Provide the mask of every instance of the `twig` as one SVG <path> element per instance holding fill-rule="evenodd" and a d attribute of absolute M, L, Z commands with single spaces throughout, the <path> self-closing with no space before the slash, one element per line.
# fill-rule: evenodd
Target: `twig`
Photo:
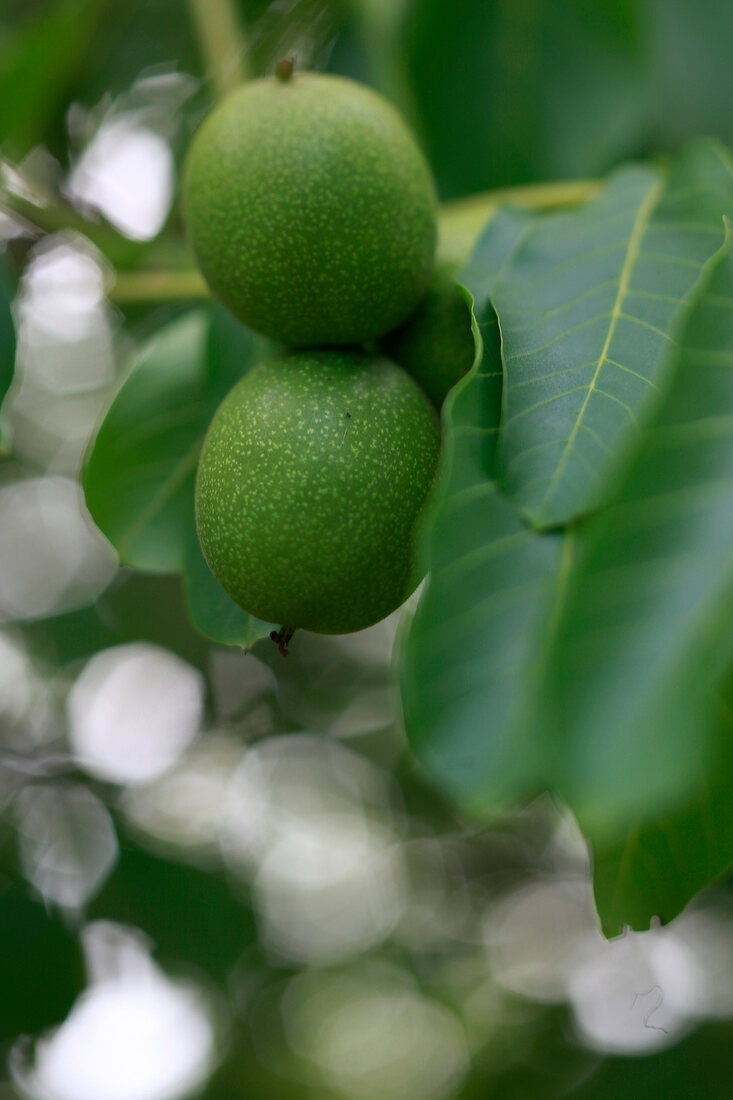
<path fill-rule="evenodd" d="M 150 302 L 180 301 L 188 299 L 207 299 L 210 295 L 210 291 L 198 271 L 193 269 L 180 271 L 166 270 L 128 272 L 118 275 L 109 293 L 110 300 L 119 305 Z"/>
<path fill-rule="evenodd" d="M 461 267 L 468 259 L 479 234 L 491 215 L 502 205 L 539 211 L 547 211 L 581 204 L 593 198 L 602 189 L 603 181 L 591 180 L 572 180 L 526 185 L 492 190 L 444 203 L 439 214 L 439 258 L 457 268 Z"/>

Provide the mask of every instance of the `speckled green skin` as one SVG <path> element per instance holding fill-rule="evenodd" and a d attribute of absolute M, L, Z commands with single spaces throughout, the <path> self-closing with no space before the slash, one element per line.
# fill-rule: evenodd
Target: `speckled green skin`
<path fill-rule="evenodd" d="M 472 366 L 475 353 L 471 324 L 471 314 L 462 293 L 449 269 L 437 269 L 431 288 L 406 323 L 385 338 L 382 343 L 383 351 L 416 379 L 439 410 L 449 390 Z"/>
<path fill-rule="evenodd" d="M 243 323 L 282 344 L 304 346 L 357 344 L 384 334 L 406 319 L 430 283 L 436 240 L 436 199 L 429 167 L 402 119 L 384 99 L 360 84 L 333 75 L 295 74 L 289 81 L 262 79 L 243 86 L 212 112 L 195 135 L 187 161 L 183 190 L 184 216 L 200 268 L 215 294 Z"/>
<path fill-rule="evenodd" d="M 413 527 L 433 480 L 440 444 L 439 420 L 425 395 L 403 370 L 386 359 L 351 351 L 323 350 L 281 352 L 257 365 L 228 395 L 214 417 L 201 454 L 196 485 L 196 519 L 202 550 L 211 570 L 231 597 L 244 609 L 260 619 L 289 627 L 334 634 L 356 631 L 377 622 L 401 604 L 418 582 L 412 559 Z"/>

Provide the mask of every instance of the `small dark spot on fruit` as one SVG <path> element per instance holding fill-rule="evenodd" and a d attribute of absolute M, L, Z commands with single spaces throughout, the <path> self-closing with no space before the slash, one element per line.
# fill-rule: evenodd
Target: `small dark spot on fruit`
<path fill-rule="evenodd" d="M 292 78 L 295 63 L 293 58 L 288 57 L 277 62 L 275 69 L 276 75 L 280 81 L 287 82 Z"/>

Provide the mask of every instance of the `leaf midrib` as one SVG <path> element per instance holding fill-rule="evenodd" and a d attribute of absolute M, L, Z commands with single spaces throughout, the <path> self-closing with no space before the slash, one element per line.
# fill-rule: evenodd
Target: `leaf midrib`
<path fill-rule="evenodd" d="M 610 315 L 610 323 L 597 365 L 575 422 L 540 505 L 538 512 L 540 520 L 548 515 L 551 503 L 581 427 L 591 396 L 595 392 L 602 368 L 608 361 L 610 349 L 617 325 L 623 314 L 624 301 L 629 292 L 629 284 L 640 252 L 641 242 L 651 220 L 652 214 L 662 195 L 664 183 L 660 178 L 653 185 L 639 208 L 628 242 L 627 252 L 620 274 L 617 294 Z"/>

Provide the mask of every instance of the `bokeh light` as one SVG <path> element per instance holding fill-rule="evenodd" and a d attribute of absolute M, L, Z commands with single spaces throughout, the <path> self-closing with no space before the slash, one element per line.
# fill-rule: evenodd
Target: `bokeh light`
<path fill-rule="evenodd" d="M 603 1052 L 642 1053 L 662 1048 L 678 1040 L 691 1026 L 689 1009 L 695 1000 L 697 976 L 691 954 L 672 930 L 658 930 L 640 934 L 629 933 L 610 942 L 598 938 L 595 943 L 580 947 L 567 976 L 568 991 L 576 1024 L 583 1039 L 588 1045 Z"/>
<path fill-rule="evenodd" d="M 170 768 L 156 779 L 142 785 L 129 787 L 122 793 L 121 804 L 129 822 L 146 837 L 173 847 L 179 855 L 191 854 L 220 864 L 219 842 L 225 802 L 229 786 L 243 755 L 242 743 L 229 733 L 213 730 L 206 730 L 206 736 L 193 743 Z"/>
<path fill-rule="evenodd" d="M 0 628 L 0 728 L 2 732 L 2 742 L 15 750 L 29 750 L 51 739 L 58 730 L 59 725 L 52 688 L 42 671 L 34 665 L 18 632 Z"/>
<path fill-rule="evenodd" d="M 73 198 L 98 210 L 129 239 L 146 240 L 156 235 L 165 221 L 174 189 L 174 162 L 168 143 L 160 136 L 140 123 L 135 115 L 123 115 L 103 124 L 75 167 L 69 182 L 69 192 Z"/>
<path fill-rule="evenodd" d="M 102 922 L 84 928 L 84 945 L 91 982 L 58 1030 L 37 1042 L 31 1065 L 25 1063 L 24 1052 L 16 1051 L 15 1077 L 32 1100 L 174 1100 L 187 1094 L 209 1075 L 215 1055 L 216 1040 L 214 1018 L 203 994 L 189 985 L 169 979 L 151 959 L 149 944 L 135 930 Z"/>
<path fill-rule="evenodd" d="M 52 472 L 75 476 L 79 473 L 83 451 L 105 404 L 116 375 L 115 318 L 105 298 L 106 268 L 98 251 L 84 238 L 69 231 L 49 236 L 33 248 L 17 301 L 18 343 L 16 374 L 6 411 L 16 453 Z"/>
<path fill-rule="evenodd" d="M 107 585 L 116 568 L 116 559 L 109 546 L 90 522 L 79 486 L 69 479 L 58 477 L 36 477 L 0 484 L 0 619 L 30 619 L 54 614 L 94 599 Z"/>
<path fill-rule="evenodd" d="M 315 1066 L 324 1084 L 355 1100 L 437 1100 L 452 1095 L 467 1073 L 469 1064 L 466 1040 L 459 1019 L 446 1006 L 422 994 L 406 972 L 387 964 L 358 967 L 348 974 L 304 974 L 291 982 L 282 1001 L 286 1036 L 295 1052 Z"/>
<path fill-rule="evenodd" d="M 71 745 L 84 769 L 97 777 L 123 784 L 143 783 L 154 779 L 172 765 L 199 730 L 202 718 L 205 687 L 201 674 L 177 656 L 159 647 L 143 643 L 131 643 L 100 652 L 88 662 L 70 692 L 68 703 L 69 731 Z"/>
<path fill-rule="evenodd" d="M 21 865 L 24 875 L 47 901 L 71 909 L 79 908 L 96 893 L 114 866 L 118 851 L 117 839 L 110 815 L 100 800 L 84 787 L 36 784 L 24 788 L 17 797 L 15 808 Z"/>
<path fill-rule="evenodd" d="M 527 998 L 547 1003 L 561 1003 L 567 998 L 567 976 L 580 942 L 595 941 L 601 937 L 597 926 L 589 884 L 585 878 L 570 880 L 551 878 L 546 881 L 534 881 L 507 893 L 490 911 L 485 930 L 494 977 L 504 987 Z"/>
<path fill-rule="evenodd" d="M 292 960 L 324 963 L 348 956 L 383 939 L 399 919 L 405 905 L 405 870 L 399 841 L 392 824 L 392 814 L 385 781 L 377 769 L 362 758 L 333 742 L 303 734 L 269 739 L 250 749 L 232 780 L 222 827 L 222 847 L 230 862 L 252 877 L 255 901 L 268 945 Z"/>

